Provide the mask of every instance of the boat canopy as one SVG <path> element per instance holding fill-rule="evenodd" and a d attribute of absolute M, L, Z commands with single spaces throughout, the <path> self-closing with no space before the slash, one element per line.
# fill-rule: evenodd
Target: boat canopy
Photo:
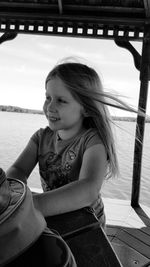
<path fill-rule="evenodd" d="M 148 90 L 148 82 L 150 79 L 150 0 L 5 0 L 7 1 L 0 0 L 0 31 L 2 34 L 0 38 L 0 43 L 15 38 L 19 34 L 41 34 L 41 35 L 88 38 L 107 39 L 114 40 L 118 46 L 128 49 L 131 53 L 134 59 L 135 66 L 140 73 L 139 77 L 141 81 L 139 99 L 139 109 L 146 113 L 146 109 Z M 137 120 L 133 168 L 133 177 L 131 203 L 132 206 L 138 206 L 139 200 L 140 184 L 142 153 L 145 121 L 145 117 L 138 113 Z M 136 50 L 130 41 L 142 41 L 142 54 L 140 55 Z"/>
<path fill-rule="evenodd" d="M 81 37 L 98 38 L 113 39 L 118 37 L 122 39 L 139 41 L 143 39 L 145 31 L 149 29 L 150 19 L 150 0 L 7 0 L 5 1 L 0 1 L 0 31 L 3 32 L 7 31 L 20 33 L 37 34 L 57 35 Z"/>

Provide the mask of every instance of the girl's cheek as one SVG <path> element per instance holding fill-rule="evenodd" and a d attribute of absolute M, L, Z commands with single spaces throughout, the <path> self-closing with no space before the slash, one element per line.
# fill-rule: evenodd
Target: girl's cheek
<path fill-rule="evenodd" d="M 43 107 L 43 110 L 46 115 L 47 108 L 47 105 L 45 100 Z"/>

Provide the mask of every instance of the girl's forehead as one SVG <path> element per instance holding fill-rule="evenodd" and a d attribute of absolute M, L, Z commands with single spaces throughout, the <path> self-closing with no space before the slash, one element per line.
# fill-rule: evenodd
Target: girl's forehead
<path fill-rule="evenodd" d="M 72 97 L 72 94 L 71 93 L 61 79 L 57 78 L 52 78 L 54 79 L 50 79 L 47 83 L 46 86 L 46 94 L 49 94 L 61 96 Z"/>

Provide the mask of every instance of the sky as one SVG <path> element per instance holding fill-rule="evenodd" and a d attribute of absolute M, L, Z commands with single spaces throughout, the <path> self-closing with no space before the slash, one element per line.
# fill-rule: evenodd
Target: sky
<path fill-rule="evenodd" d="M 96 69 L 99 74 L 106 91 L 114 94 L 119 95 L 120 99 L 137 108 L 140 85 L 139 77 L 139 73 L 134 65 L 132 55 L 125 49 L 118 47 L 113 40 L 86 39 L 67 37 L 69 38 L 49 36 L 31 35 L 19 34 L 14 40 L 3 43 L 0 47 L 0 105 L 10 105 L 25 108 L 42 110 L 42 108 L 45 96 L 45 79 L 48 73 L 58 62 L 67 57 L 76 57 L 82 62 Z M 133 114 L 115 109 L 111 109 L 110 111 L 112 115 L 121 116 L 132 116 Z M 134 47 L 141 53 L 142 46 L 142 42 L 133 42 Z M 148 97 L 147 114 L 150 115 L 150 93 Z"/>

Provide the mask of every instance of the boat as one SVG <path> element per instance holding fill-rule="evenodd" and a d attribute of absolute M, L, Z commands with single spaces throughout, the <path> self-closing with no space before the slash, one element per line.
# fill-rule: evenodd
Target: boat
<path fill-rule="evenodd" d="M 127 49 L 133 58 L 135 67 L 139 72 L 140 82 L 140 91 L 138 108 L 146 113 L 149 79 L 150 81 L 150 0 L 48 0 L 2 0 L 0 3 L 0 30 L 1 34 L 0 41 L 1 44 L 7 41 L 13 42 L 14 38 L 21 34 L 34 35 L 42 35 L 63 37 L 100 39 L 104 39 L 110 40 L 123 49 Z M 145 206 L 140 203 L 140 188 L 143 144 L 145 125 L 145 117 L 139 113 L 137 116 L 134 153 L 132 183 L 132 190 L 131 199 L 127 201 L 116 199 L 103 199 L 106 211 L 107 225 L 106 234 L 99 226 L 95 218 L 88 213 L 86 220 L 83 220 L 84 210 L 80 210 L 62 215 L 46 218 L 49 228 L 54 229 L 60 233 L 60 234 L 69 245 L 73 252 L 79 267 L 103 267 L 107 266 L 116 267 L 122 266 L 126 267 L 139 266 L 139 267 L 150 266 L 150 207 Z M 142 54 L 140 55 L 133 45 L 134 41 L 142 42 Z"/>

